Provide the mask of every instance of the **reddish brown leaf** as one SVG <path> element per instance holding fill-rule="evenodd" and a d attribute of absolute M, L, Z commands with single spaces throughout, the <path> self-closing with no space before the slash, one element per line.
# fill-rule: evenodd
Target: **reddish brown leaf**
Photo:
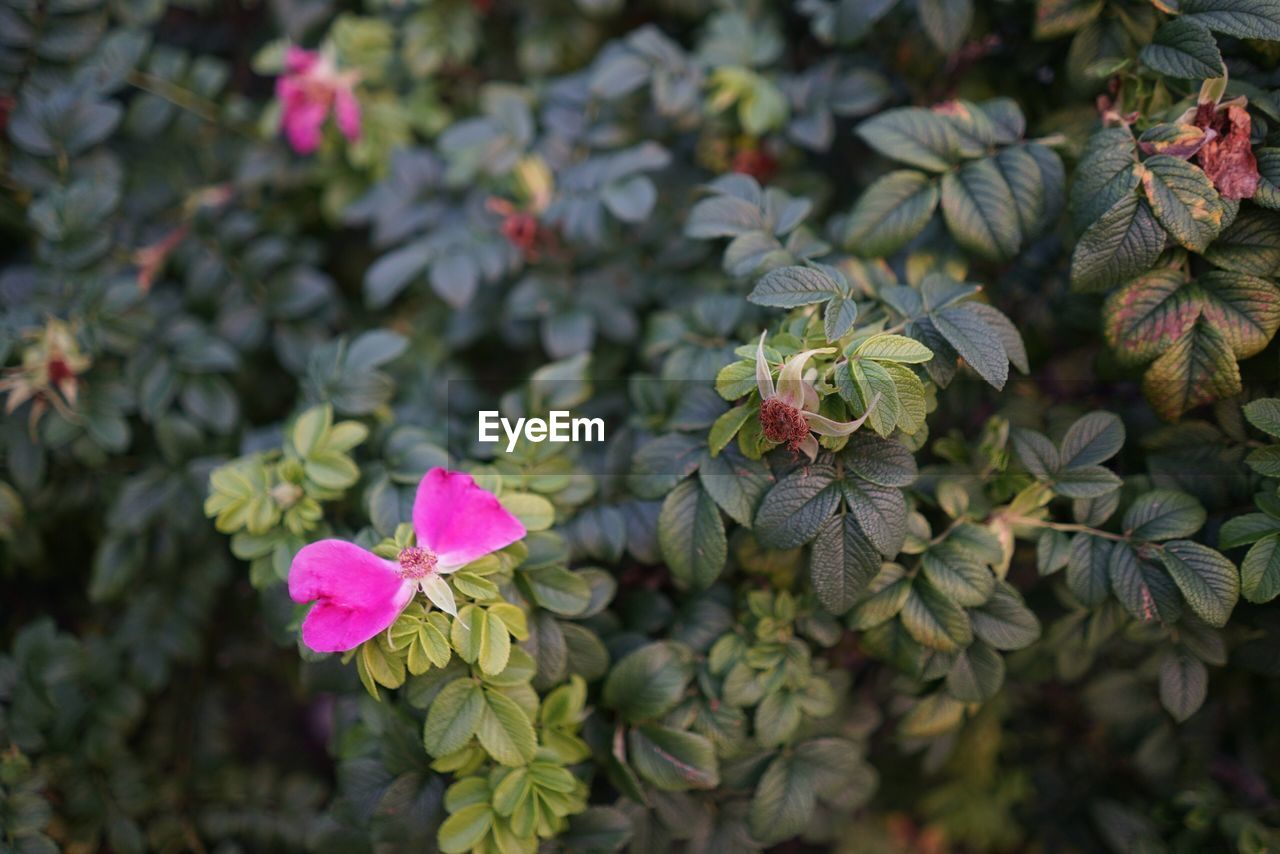
<path fill-rule="evenodd" d="M 1199 127 L 1214 130 L 1217 135 L 1203 146 L 1197 155 L 1200 164 L 1222 196 L 1231 199 L 1251 198 L 1256 191 L 1260 178 L 1257 161 L 1250 147 L 1251 117 L 1243 107 L 1233 104 L 1217 110 L 1208 104 L 1202 104 L 1197 112 L 1196 123 Z"/>

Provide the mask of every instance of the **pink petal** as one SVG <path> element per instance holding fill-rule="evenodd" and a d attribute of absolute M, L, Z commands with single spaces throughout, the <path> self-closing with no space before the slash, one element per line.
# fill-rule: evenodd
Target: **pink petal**
<path fill-rule="evenodd" d="M 335 92 L 335 114 L 336 122 L 340 130 L 347 139 L 353 142 L 359 139 L 361 130 L 361 118 L 360 105 L 352 89 L 345 87 L 339 87 Z"/>
<path fill-rule="evenodd" d="M 394 563 L 383 559 L 351 543 L 330 539 L 306 545 L 295 557 L 290 568 L 288 582 L 291 599 L 300 603 L 318 600 L 305 619 L 302 628 L 303 641 L 316 652 L 334 652 L 352 649 L 390 626 L 413 597 L 415 585 L 401 578 Z"/>
<path fill-rule="evenodd" d="M 286 52 L 285 63 L 286 72 L 290 74 L 304 74 L 311 70 L 319 59 L 320 55 L 318 51 L 309 51 L 295 45 L 289 45 Z"/>
<path fill-rule="evenodd" d="M 300 154 L 310 154 L 319 147 L 321 140 L 321 130 L 327 114 L 327 105 L 299 97 L 286 100 L 284 104 L 282 121 L 286 136 L 293 148 Z"/>
<path fill-rule="evenodd" d="M 419 545 L 435 553 L 443 564 L 451 566 L 463 565 L 521 539 L 526 533 L 522 524 L 503 507 L 495 496 L 479 487 L 469 474 L 436 468 L 429 471 L 420 483 L 413 508 L 413 523 Z"/>

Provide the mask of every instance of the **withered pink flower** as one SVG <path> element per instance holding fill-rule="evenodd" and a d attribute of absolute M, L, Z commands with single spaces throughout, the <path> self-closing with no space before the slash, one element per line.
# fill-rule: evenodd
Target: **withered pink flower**
<path fill-rule="evenodd" d="M 327 52 L 307 50 L 291 45 L 287 50 L 284 74 L 277 79 L 276 92 L 282 103 L 282 126 L 290 144 L 299 154 L 310 154 L 320 146 L 324 122 L 332 111 L 339 130 L 348 140 L 354 142 L 359 138 L 361 130 L 360 106 L 355 94 L 355 86 L 360 77 L 356 71 L 339 71 L 332 56 Z"/>
<path fill-rule="evenodd" d="M 761 405 L 759 416 L 762 432 L 767 439 L 803 453 L 811 460 L 815 460 L 820 449 L 814 434 L 830 436 L 847 436 L 856 431 L 867 419 L 880 397 L 876 394 L 866 412 L 858 419 L 848 422 L 837 422 L 818 413 L 820 400 L 815 389 L 803 376 L 806 363 L 813 355 L 835 352 L 834 348 L 820 348 L 803 351 L 784 361 L 775 387 L 770 366 L 764 351 L 765 332 L 758 342 L 756 361 L 756 376 Z"/>

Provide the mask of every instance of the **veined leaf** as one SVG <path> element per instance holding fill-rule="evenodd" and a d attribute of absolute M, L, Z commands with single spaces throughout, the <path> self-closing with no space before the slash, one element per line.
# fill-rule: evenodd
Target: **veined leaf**
<path fill-rule="evenodd" d="M 821 270 L 800 266 L 787 266 L 772 270 L 759 279 L 747 299 L 760 305 L 789 308 L 825 301 L 844 293 L 842 286 Z"/>
<path fill-rule="evenodd" d="M 1246 600 L 1256 603 L 1264 603 L 1270 601 L 1280 594 L 1280 534 L 1272 533 L 1256 541 L 1246 555 L 1241 565 L 1241 591 Z"/>
<path fill-rule="evenodd" d="M 1015 256 L 1022 241 L 1019 209 L 1014 199 L 1013 192 L 992 157 L 966 163 L 957 171 L 949 172 L 943 176 L 941 188 L 942 209 L 949 231 L 960 246 L 982 257 L 994 260 L 1005 260 Z"/>
<path fill-rule="evenodd" d="M 1165 246 L 1165 233 L 1156 220 L 1146 202 L 1134 194 L 1125 194 L 1083 233 L 1073 252 L 1071 268 L 1071 287 L 1079 292 L 1104 290 L 1146 271 L 1153 265 Z"/>
<path fill-rule="evenodd" d="M 1183 17 L 1189 18 L 1214 31 L 1246 39 L 1263 39 L 1271 41 L 1280 41 L 1280 0 L 1182 0 L 1181 9 Z"/>
<path fill-rule="evenodd" d="M 963 609 L 926 581 L 918 581 L 913 585 L 900 614 L 903 625 L 914 639 L 924 646 L 943 652 L 954 652 L 971 642 L 973 634 L 968 615 Z"/>
<path fill-rule="evenodd" d="M 718 506 L 708 493 L 694 480 L 687 480 L 680 483 L 664 500 L 658 522 L 658 536 L 659 544 L 676 580 L 683 585 L 700 589 L 708 586 L 720 575 L 727 556 L 727 542 L 723 523 Z"/>
<path fill-rule="evenodd" d="M 1144 376 L 1143 385 L 1146 396 L 1158 413 L 1167 420 L 1176 420 L 1189 410 L 1214 400 L 1232 396 L 1241 390 L 1241 380 L 1238 366 L 1228 340 L 1210 324 L 1200 319 L 1151 365 Z"/>
<path fill-rule="evenodd" d="M 1126 364 L 1138 364 L 1149 361 L 1165 352 L 1191 329 L 1200 314 L 1202 303 L 1198 292 L 1186 285 L 1185 272 L 1169 268 L 1160 268 L 1141 275 L 1111 295 L 1106 302 L 1103 312 L 1107 340 L 1119 359 Z"/>
<path fill-rule="evenodd" d="M 1077 232 L 1083 231 L 1110 209 L 1122 198 L 1131 195 L 1138 183 L 1135 167 L 1138 161 L 1138 151 L 1132 134 L 1127 128 L 1114 127 L 1097 130 L 1089 138 L 1074 177 L 1070 192 L 1071 217 Z"/>
<path fill-rule="evenodd" d="M 814 541 L 810 556 L 809 571 L 814 591 L 823 607 L 832 614 L 842 614 L 850 609 L 879 569 L 881 558 L 850 514 L 840 514 L 826 520 Z"/>
<path fill-rule="evenodd" d="M 1207 695 L 1208 672 L 1203 662 L 1181 651 L 1168 654 L 1160 666 L 1159 681 L 1159 693 L 1162 704 L 1178 722 L 1183 722 L 1202 706 Z"/>
<path fill-rule="evenodd" d="M 882 257 L 892 254 L 922 231 L 933 215 L 939 200 L 939 190 L 936 178 L 914 170 L 901 170 L 888 173 L 869 186 L 859 198 L 848 218 L 843 246 L 862 257 Z"/>
<path fill-rule="evenodd" d="M 1223 228 L 1225 214 L 1216 189 L 1204 172 L 1187 161 L 1167 155 L 1156 155 L 1149 158 L 1137 167 L 1141 185 L 1154 216 L 1176 242 L 1193 252 L 1203 252 Z"/>
<path fill-rule="evenodd" d="M 903 107 L 884 111 L 861 123 L 855 131 L 869 145 L 887 158 L 934 172 L 943 172 L 956 162 L 959 139 L 956 129 L 945 117 L 930 110 L 911 107 Z"/>
<path fill-rule="evenodd" d="M 755 532 L 761 543 L 769 548 L 784 549 L 793 548 L 811 541 L 826 520 L 834 513 L 839 502 L 839 489 L 834 486 L 835 470 L 826 465 L 813 465 L 802 467 L 780 479 L 765 496 L 756 515 Z"/>
<path fill-rule="evenodd" d="M 1152 42 L 1144 47 L 1138 57 L 1147 66 L 1161 73 L 1178 78 L 1195 80 L 1218 77 L 1223 74 L 1223 64 L 1221 54 L 1210 31 L 1193 18 L 1179 17 L 1164 23 L 1156 32 Z"/>
<path fill-rule="evenodd" d="M 1247 358 L 1265 349 L 1280 327 L 1280 289 L 1266 279 L 1239 273 L 1212 271 L 1201 276 L 1196 283 L 1198 291 L 1204 295 L 1202 318 L 1220 332 L 1237 358 Z"/>
<path fill-rule="evenodd" d="M 1207 547 L 1189 540 L 1175 540 L 1164 545 L 1157 553 L 1190 607 L 1202 620 L 1214 627 L 1224 627 L 1239 597 L 1240 576 L 1235 566 L 1221 554 Z"/>

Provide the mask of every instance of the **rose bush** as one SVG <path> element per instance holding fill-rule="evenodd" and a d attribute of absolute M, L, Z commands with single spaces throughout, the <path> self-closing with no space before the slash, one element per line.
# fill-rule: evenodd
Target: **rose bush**
<path fill-rule="evenodd" d="M 783 4 L 574 0 L 228 4 L 155 0 L 4 0 L 0 10 L 0 253 L 0 557 L 0 845 L 6 850 L 748 851 L 801 842 L 842 850 L 1271 850 L 1280 846 L 1280 735 L 1269 712 L 1280 693 L 1280 424 L 1280 3 L 1275 0 L 800 0 Z M 478 442 L 479 410 L 514 419 L 564 410 L 605 420 L 603 443 Z"/>

